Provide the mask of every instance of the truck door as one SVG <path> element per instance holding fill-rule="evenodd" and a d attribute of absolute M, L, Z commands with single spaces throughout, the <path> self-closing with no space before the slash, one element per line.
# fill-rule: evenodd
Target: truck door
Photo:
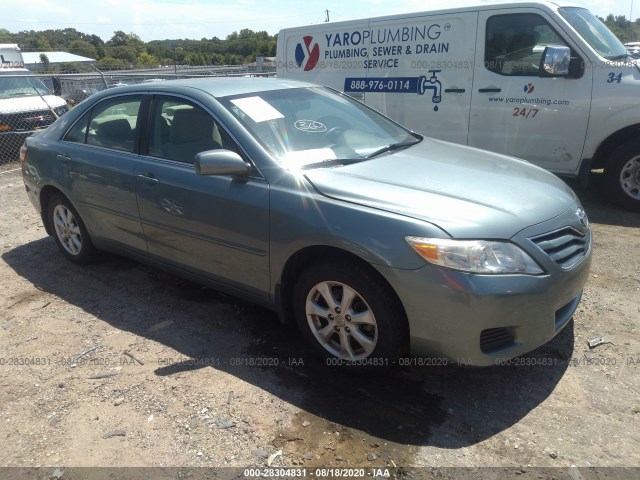
<path fill-rule="evenodd" d="M 503 10 L 481 11 L 479 15 L 476 56 L 469 130 L 469 145 L 526 159 L 535 164 L 558 173 L 578 173 L 589 119 L 591 99 L 592 71 L 586 63 L 586 58 L 551 16 L 539 10 L 530 8 L 518 8 L 507 12 Z M 570 48 L 572 60 L 569 77 L 541 77 L 539 68 L 545 46 L 566 46 Z"/>

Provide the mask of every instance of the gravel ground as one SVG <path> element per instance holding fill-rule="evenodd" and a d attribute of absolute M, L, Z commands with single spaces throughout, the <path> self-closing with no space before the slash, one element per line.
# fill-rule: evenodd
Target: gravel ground
<path fill-rule="evenodd" d="M 583 300 L 570 325 L 552 342 L 508 365 L 482 369 L 453 367 L 400 367 L 382 378 L 356 378 L 318 364 L 292 328 L 280 324 L 273 313 L 125 259 L 107 255 L 87 268 L 69 264 L 57 250 L 25 195 L 20 172 L 8 167 L 0 170 L 0 279 L 0 439 L 0 467 L 28 467 L 35 470 L 5 470 L 2 479 L 35 471 L 42 478 L 78 478 L 55 467 L 305 467 L 309 473 L 318 468 L 365 468 L 366 475 L 417 478 L 565 478 L 575 480 L 595 478 L 640 478 L 640 469 L 614 469 L 610 467 L 640 467 L 640 254 L 640 214 L 616 210 L 597 197 L 598 178 L 590 191 L 580 193 L 594 230 L 594 262 Z M 603 344 L 589 349 L 588 340 L 601 337 Z M 445 467 L 473 467 L 467 470 L 451 470 Z"/>

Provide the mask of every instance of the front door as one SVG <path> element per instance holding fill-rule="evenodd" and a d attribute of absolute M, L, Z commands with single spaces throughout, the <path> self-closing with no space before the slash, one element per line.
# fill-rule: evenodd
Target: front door
<path fill-rule="evenodd" d="M 588 124 L 591 100 L 592 70 L 580 60 L 586 59 L 573 43 L 568 40 L 554 20 L 543 12 L 532 8 L 517 8 L 507 13 L 498 10 L 480 12 L 478 25 L 476 58 L 471 107 L 469 145 L 526 159 L 537 165 L 559 173 L 576 173 L 580 163 Z M 540 77 L 539 66 L 544 48 L 549 45 L 571 47 L 574 67 L 569 77 L 558 78 Z"/>
<path fill-rule="evenodd" d="M 267 182 L 261 177 L 205 176 L 196 174 L 193 167 L 194 155 L 201 151 L 223 148 L 237 151 L 237 147 L 213 116 L 196 103 L 177 97 L 157 96 L 153 100 L 149 124 L 148 155 L 141 156 L 136 168 L 136 185 L 141 220 L 150 256 L 158 260 L 231 286 L 237 286 L 263 297 L 269 293 L 269 259 L 268 255 L 269 235 L 269 187 Z"/>

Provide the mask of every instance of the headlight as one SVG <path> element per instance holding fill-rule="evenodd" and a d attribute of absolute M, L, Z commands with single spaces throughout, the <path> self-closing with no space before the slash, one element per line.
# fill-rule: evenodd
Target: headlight
<path fill-rule="evenodd" d="M 55 111 L 56 115 L 59 117 L 66 113 L 68 111 L 68 107 L 66 106 L 62 106 L 55 109 Z"/>
<path fill-rule="evenodd" d="M 545 273 L 530 256 L 514 244 L 505 242 L 478 240 L 461 240 L 415 237 L 409 236 L 404 239 L 423 259 L 432 264 L 448 268 L 472 273 L 487 274 L 528 274 L 535 275 Z"/>

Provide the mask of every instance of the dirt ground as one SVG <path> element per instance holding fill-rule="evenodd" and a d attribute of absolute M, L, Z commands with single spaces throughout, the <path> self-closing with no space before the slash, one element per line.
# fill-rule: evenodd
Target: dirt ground
<path fill-rule="evenodd" d="M 613 469 L 609 467 L 640 467 L 640 214 L 616 210 L 597 197 L 598 179 L 589 192 L 580 192 L 594 230 L 594 262 L 584 296 L 571 324 L 552 342 L 509 365 L 480 369 L 451 366 L 398 368 L 382 378 L 356 378 L 324 366 L 314 359 L 293 329 L 278 323 L 274 313 L 122 258 L 107 255 L 88 267 L 73 266 L 60 254 L 27 199 L 16 163 L 0 169 L 0 440 L 0 467 L 27 467 L 35 469 L 34 478 L 72 478 L 62 467 L 169 467 L 306 468 L 307 476 L 360 476 L 361 471 L 315 470 L 362 468 L 366 477 L 429 478 L 550 478 L 579 480 L 593 478 L 640 478 L 640 469 Z M 0 468 L 0 478 L 11 478 L 24 470 Z M 601 336 L 604 343 L 590 350 L 588 340 Z M 238 469 L 237 476 L 245 479 L 249 473 Z M 463 471 L 446 467 L 473 467 Z"/>

